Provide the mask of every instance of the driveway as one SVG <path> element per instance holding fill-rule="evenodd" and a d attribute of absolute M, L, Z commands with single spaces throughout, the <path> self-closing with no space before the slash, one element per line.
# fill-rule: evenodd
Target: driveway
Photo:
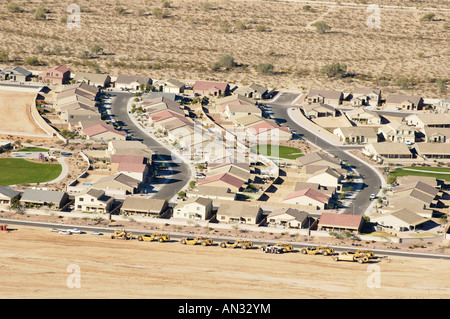
<path fill-rule="evenodd" d="M 171 200 L 174 196 L 188 184 L 191 178 L 191 172 L 189 166 L 181 160 L 174 161 L 172 152 L 157 141 L 149 136 L 133 123 L 127 111 L 127 105 L 130 99 L 135 97 L 133 94 L 126 92 L 108 92 L 112 98 L 111 100 L 110 109 L 111 116 L 122 125 L 124 131 L 133 136 L 135 140 L 143 142 L 153 152 L 152 161 L 156 166 L 165 161 L 167 167 L 160 176 L 154 177 L 149 184 L 143 186 L 144 192 L 148 194 L 153 194 L 151 198 L 166 199 Z"/>
<path fill-rule="evenodd" d="M 382 187 L 383 183 L 379 176 L 371 166 L 348 153 L 348 147 L 336 145 L 327 140 L 322 136 L 315 134 L 314 129 L 310 127 L 308 128 L 305 123 L 301 125 L 290 117 L 288 110 L 293 107 L 292 103 L 299 95 L 287 93 L 283 93 L 272 102 L 265 103 L 272 107 L 272 118 L 281 124 L 288 127 L 301 137 L 343 161 L 346 161 L 354 170 L 358 172 L 363 180 L 362 188 L 344 211 L 348 214 L 363 215 L 373 202 L 369 198 L 371 194 L 379 194 Z"/>

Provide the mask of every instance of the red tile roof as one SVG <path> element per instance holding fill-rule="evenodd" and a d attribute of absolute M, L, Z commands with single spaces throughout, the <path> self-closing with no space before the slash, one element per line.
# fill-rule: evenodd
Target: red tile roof
<path fill-rule="evenodd" d="M 96 124 L 96 125 L 85 128 L 83 128 L 83 132 L 88 136 L 93 136 L 106 132 L 111 132 L 115 133 L 119 135 L 125 136 L 127 135 L 126 132 L 122 131 L 117 131 L 119 130 L 114 129 L 114 127 L 103 124 Z"/>
<path fill-rule="evenodd" d="M 283 199 L 286 200 L 302 196 L 306 196 L 310 198 L 318 201 L 322 203 L 328 203 L 330 197 L 318 191 L 311 188 L 307 188 L 299 191 L 295 191 L 291 193 L 286 197 Z"/>
<path fill-rule="evenodd" d="M 223 173 L 225 174 L 220 174 L 208 177 L 202 180 L 199 180 L 198 183 L 199 185 L 208 184 L 212 182 L 219 181 L 221 181 L 231 185 L 238 188 L 242 187 L 242 185 L 246 182 L 242 180 L 231 175 L 227 173 Z"/>
<path fill-rule="evenodd" d="M 220 90 L 223 92 L 227 90 L 228 84 L 224 82 L 201 81 L 200 81 L 196 81 L 193 86 L 193 90 L 211 90 L 213 89 Z"/>
<path fill-rule="evenodd" d="M 362 220 L 362 216 L 345 214 L 331 213 L 324 212 L 321 215 L 320 219 L 319 217 L 319 225 L 333 226 L 337 227 L 341 227 L 358 228 L 361 224 Z"/>

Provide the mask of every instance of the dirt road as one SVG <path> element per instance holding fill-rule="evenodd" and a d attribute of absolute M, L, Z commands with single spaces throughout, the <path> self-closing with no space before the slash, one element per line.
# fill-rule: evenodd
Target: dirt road
<path fill-rule="evenodd" d="M 0 257 L 2 261 L 0 267 L 0 297 L 4 299 L 15 298 L 104 298 L 157 298 L 173 299 L 190 298 L 225 299 L 232 298 L 270 298 L 274 299 L 313 298 L 450 298 L 450 285 L 443 278 L 450 278 L 449 261 L 393 257 L 385 258 L 369 264 L 332 261 L 331 257 L 304 255 L 297 252 L 277 255 L 265 254 L 259 250 L 225 249 L 215 246 L 183 246 L 177 242 L 166 243 L 112 240 L 109 235 L 97 236 L 86 234 L 63 235 L 49 230 L 19 226 L 16 231 L 0 232 Z"/>

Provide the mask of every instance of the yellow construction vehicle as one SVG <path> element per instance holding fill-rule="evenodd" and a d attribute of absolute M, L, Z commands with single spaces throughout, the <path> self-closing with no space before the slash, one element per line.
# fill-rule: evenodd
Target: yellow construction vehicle
<path fill-rule="evenodd" d="M 111 237 L 113 239 L 121 239 L 126 240 L 134 238 L 131 232 L 126 232 L 125 229 L 116 229 Z"/>
<path fill-rule="evenodd" d="M 245 249 L 252 248 L 253 246 L 252 242 L 238 239 L 239 240 L 231 241 L 220 242 L 220 247 L 225 248 L 239 248 Z"/>
<path fill-rule="evenodd" d="M 332 247 L 328 246 L 318 246 L 314 247 L 310 247 L 304 248 L 301 250 L 301 253 L 306 254 L 313 254 L 311 255 L 321 254 L 325 256 L 334 254 L 334 250 Z"/>
<path fill-rule="evenodd" d="M 369 261 L 369 257 L 368 256 L 363 254 L 359 254 L 359 255 L 353 252 L 347 251 L 345 251 L 333 257 L 333 260 L 336 261 L 350 261 L 354 262 L 365 263 Z"/>
<path fill-rule="evenodd" d="M 210 238 L 199 236 L 195 237 L 187 237 L 180 240 L 180 243 L 184 245 L 195 245 L 198 243 L 199 243 L 204 246 L 208 246 L 213 244 L 213 240 Z"/>
<path fill-rule="evenodd" d="M 373 251 L 372 250 L 362 249 L 358 249 L 355 253 L 356 255 L 361 256 L 366 256 L 370 259 L 375 258 L 375 255 Z"/>
<path fill-rule="evenodd" d="M 160 242 L 166 242 L 170 240 L 170 236 L 168 234 L 154 233 L 152 234 L 145 234 L 138 236 L 138 240 L 141 241 L 151 241 L 149 242 L 156 240 Z"/>

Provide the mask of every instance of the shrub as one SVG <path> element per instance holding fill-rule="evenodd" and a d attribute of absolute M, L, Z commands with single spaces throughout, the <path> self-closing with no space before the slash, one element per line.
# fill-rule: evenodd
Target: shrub
<path fill-rule="evenodd" d="M 269 75 L 274 73 L 274 66 L 272 64 L 266 63 L 260 63 L 257 67 L 257 71 L 262 74 Z"/>
<path fill-rule="evenodd" d="M 14 13 L 19 13 L 23 12 L 23 9 L 20 8 L 20 6 L 14 3 L 12 3 L 8 5 L 7 8 L 8 11 Z"/>
<path fill-rule="evenodd" d="M 433 21 L 435 17 L 435 14 L 433 13 L 428 13 L 430 14 L 426 14 L 420 19 L 423 21 Z"/>
<path fill-rule="evenodd" d="M 332 63 L 324 66 L 320 68 L 320 72 L 322 75 L 326 75 L 328 77 L 337 77 L 341 78 L 345 76 L 347 73 L 347 65 L 343 63 L 335 62 Z"/>

